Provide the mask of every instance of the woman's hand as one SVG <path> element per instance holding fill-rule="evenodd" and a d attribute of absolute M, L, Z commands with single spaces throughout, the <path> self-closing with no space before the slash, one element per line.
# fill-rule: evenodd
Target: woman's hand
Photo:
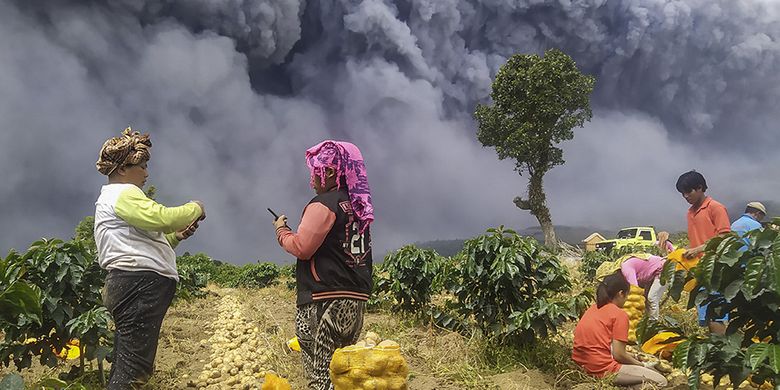
<path fill-rule="evenodd" d="M 199 220 L 194 221 L 194 222 L 184 229 L 175 233 L 175 236 L 178 241 L 182 241 L 185 240 L 193 235 L 199 226 Z"/>
<path fill-rule="evenodd" d="M 277 230 L 281 228 L 289 228 L 287 225 L 287 219 L 286 215 L 280 215 L 273 223 L 275 230 Z"/>
<path fill-rule="evenodd" d="M 644 364 L 638 360 L 626 350 L 626 343 L 621 341 L 613 340 L 611 344 L 612 348 L 612 355 L 616 361 L 622 364 L 644 366 Z"/>

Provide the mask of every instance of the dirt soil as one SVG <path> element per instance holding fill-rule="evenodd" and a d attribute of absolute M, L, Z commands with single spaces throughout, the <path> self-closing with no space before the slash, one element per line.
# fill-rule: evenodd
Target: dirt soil
<path fill-rule="evenodd" d="M 222 298 L 227 295 L 235 296 L 241 304 L 241 313 L 258 328 L 262 337 L 262 352 L 270 352 L 269 368 L 289 380 L 293 389 L 306 389 L 299 353 L 291 351 L 285 342 L 294 336 L 295 310 L 295 293 L 282 285 L 256 290 L 230 289 L 211 287 L 207 298 L 177 303 L 169 309 L 162 328 L 156 362 L 156 372 L 145 389 L 187 389 L 204 370 L 204 366 L 209 363 L 213 346 L 208 343 Z M 593 383 L 578 385 L 557 382 L 555 377 L 534 369 L 522 369 L 496 374 L 484 374 L 470 364 L 474 357 L 467 340 L 459 334 L 430 328 L 410 325 L 402 316 L 389 313 L 367 313 L 363 331 L 374 331 L 384 339 L 392 339 L 400 343 L 403 355 L 409 366 L 409 390 L 445 390 L 468 389 L 521 390 L 576 388 L 582 390 L 592 388 L 614 388 Z M 30 385 L 69 369 L 72 363 L 65 363 L 51 370 L 37 365 L 22 372 L 25 381 Z M 83 381 L 89 390 L 100 388 L 94 377 Z M 11 370 L 1 369 L 0 377 Z"/>
<path fill-rule="evenodd" d="M 236 295 L 243 304 L 244 315 L 258 326 L 265 335 L 273 355 L 270 365 L 272 369 L 289 380 L 293 389 L 306 389 L 299 353 L 288 350 L 285 342 L 294 336 L 295 310 L 295 294 L 282 285 L 274 287 L 256 290 L 210 288 L 210 296 L 205 299 L 177 304 L 170 309 L 163 325 L 157 360 L 157 370 L 148 388 L 153 389 L 176 389 L 185 388 L 189 379 L 199 375 L 211 352 L 210 347 L 202 341 L 209 337 L 207 331 L 210 321 L 216 318 L 216 305 L 224 294 Z M 462 352 L 465 348 L 465 341 L 458 333 L 440 332 L 420 327 L 409 327 L 390 313 L 367 313 L 363 331 L 374 331 L 384 338 L 392 338 L 400 343 L 410 371 L 409 388 L 413 390 L 457 390 L 466 388 L 507 390 L 524 389 L 551 389 L 554 379 L 538 371 L 520 370 L 483 378 L 470 384 L 459 383 L 448 367 L 454 367 L 463 357 Z"/>

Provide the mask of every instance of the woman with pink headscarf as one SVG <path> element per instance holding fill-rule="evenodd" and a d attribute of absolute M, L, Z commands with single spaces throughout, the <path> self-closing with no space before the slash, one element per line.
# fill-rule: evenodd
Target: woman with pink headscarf
<path fill-rule="evenodd" d="M 335 349 L 356 343 L 362 329 L 364 308 L 372 287 L 372 266 L 370 226 L 374 219 L 371 196 L 362 155 L 357 147 L 351 143 L 327 140 L 306 150 L 306 160 L 310 173 L 310 184 L 317 194 L 305 208 L 296 233 L 287 224 L 287 217 L 282 215 L 274 221 L 278 243 L 289 253 L 297 258 L 296 269 L 297 295 L 296 333 L 301 348 L 304 370 L 310 389 L 325 390 L 332 388 L 328 368 Z"/>

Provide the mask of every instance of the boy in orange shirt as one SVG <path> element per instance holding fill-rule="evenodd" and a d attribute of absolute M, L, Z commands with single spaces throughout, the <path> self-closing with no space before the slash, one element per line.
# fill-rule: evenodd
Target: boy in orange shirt
<path fill-rule="evenodd" d="M 684 256 L 689 259 L 701 257 L 708 240 L 714 237 L 730 232 L 730 220 L 726 208 L 720 203 L 705 194 L 707 187 L 705 177 L 696 171 L 689 171 L 680 176 L 676 184 L 677 189 L 691 206 L 687 213 L 688 235 L 690 245 Z M 725 323 L 728 319 L 727 313 L 720 318 L 711 318 L 707 314 L 707 304 L 698 307 L 699 321 L 700 326 L 708 326 L 711 333 L 720 334 L 725 334 L 726 327 Z"/>

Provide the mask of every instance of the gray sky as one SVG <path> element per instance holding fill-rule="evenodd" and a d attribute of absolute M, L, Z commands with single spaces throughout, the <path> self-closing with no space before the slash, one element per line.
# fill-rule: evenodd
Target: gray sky
<path fill-rule="evenodd" d="M 306 148 L 326 138 L 349 140 L 363 149 L 375 203 L 374 246 L 378 255 L 413 241 L 470 237 L 499 224 L 520 228 L 535 225 L 533 217 L 515 208 L 510 200 L 525 191 L 525 181 L 512 170 L 513 162 L 498 161 L 493 150 L 480 147 L 471 115 L 476 102 L 486 102 L 494 73 L 509 55 L 557 47 L 572 55 L 583 70 L 598 77 L 593 120 L 564 145 L 566 164 L 551 171 L 545 183 L 555 224 L 613 227 L 620 225 L 652 224 L 674 230 L 683 229 L 686 205 L 673 186 L 679 174 L 694 167 L 707 177 L 712 195 L 726 204 L 743 199 L 776 200 L 780 185 L 772 167 L 778 166 L 778 103 L 780 95 L 780 15 L 777 1 L 685 0 L 577 0 L 554 2 L 506 0 L 421 0 L 393 1 L 194 0 L 79 2 L 25 2 L 0 2 L 0 158 L 4 183 L 0 190 L 0 251 L 22 249 L 41 236 L 69 237 L 79 219 L 94 212 L 94 202 L 105 179 L 93 168 L 101 143 L 129 125 L 152 134 L 151 183 L 158 187 L 158 199 L 169 206 L 200 198 L 207 205 L 208 221 L 179 251 L 205 251 L 214 257 L 239 264 L 257 260 L 292 262 L 277 246 L 266 207 L 290 215 L 293 226 L 312 194 L 303 157 Z"/>

